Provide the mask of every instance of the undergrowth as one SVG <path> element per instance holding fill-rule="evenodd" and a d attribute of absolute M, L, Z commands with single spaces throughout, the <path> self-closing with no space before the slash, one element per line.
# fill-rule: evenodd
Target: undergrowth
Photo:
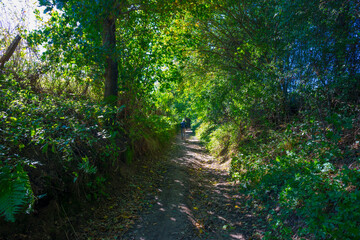
<path fill-rule="evenodd" d="M 225 160 L 231 156 L 233 152 L 236 152 L 238 145 L 238 141 L 241 136 L 241 132 L 240 128 L 233 124 L 227 124 L 217 126 L 214 124 L 201 124 L 199 128 L 196 132 L 198 137 L 203 140 L 206 144 L 207 149 L 209 150 L 212 155 L 220 158 L 224 158 Z"/>
<path fill-rule="evenodd" d="M 206 142 L 209 149 L 213 154 L 219 156 L 219 149 L 228 149 L 229 145 L 235 144 L 238 146 L 237 153 L 233 154 L 230 173 L 234 181 L 240 182 L 241 191 L 251 197 L 249 202 L 266 214 L 270 230 L 264 234 L 264 239 L 291 239 L 295 238 L 316 239 L 360 239 L 360 172 L 359 123 L 356 112 L 352 115 L 329 119 L 327 124 L 312 119 L 301 122 L 294 122 L 277 130 L 265 129 L 256 133 L 250 129 L 242 129 L 242 133 L 234 126 L 221 126 L 213 129 L 208 123 L 202 126 L 198 134 Z M 238 138 L 229 138 L 232 134 Z"/>
<path fill-rule="evenodd" d="M 115 107 L 106 106 L 86 99 L 73 98 L 44 93 L 35 93 L 29 89 L 22 87 L 10 76 L 0 75 L 0 93 L 2 101 L 0 103 L 0 187 L 0 215 L 7 221 L 16 221 L 16 214 L 29 213 L 38 202 L 43 201 L 48 202 L 52 199 L 58 199 L 68 194 L 73 195 L 81 201 L 88 200 L 97 200 L 107 196 L 106 189 L 106 183 L 120 173 L 120 169 L 125 163 L 140 155 L 154 154 L 158 148 L 172 137 L 174 126 L 170 119 L 160 116 L 152 116 L 146 117 L 140 113 L 135 116 L 133 121 L 121 118 L 121 114 L 125 106 Z"/>

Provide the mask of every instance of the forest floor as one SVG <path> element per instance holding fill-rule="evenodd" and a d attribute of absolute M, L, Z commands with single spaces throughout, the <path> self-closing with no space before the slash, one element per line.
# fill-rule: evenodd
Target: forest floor
<path fill-rule="evenodd" d="M 186 142 L 177 137 L 169 151 L 165 153 L 163 159 L 152 164 L 145 164 L 138 169 L 129 188 L 125 187 L 120 192 L 114 189 L 113 193 L 101 207 L 89 210 L 88 220 L 67 236 L 78 239 L 122 239 L 156 240 L 187 239 L 258 239 L 262 237 L 266 227 L 265 217 L 261 215 L 259 210 L 246 204 L 247 200 L 245 196 L 241 195 L 238 190 L 238 186 L 230 180 L 226 164 L 221 164 L 210 156 L 191 131 L 187 131 L 187 137 Z"/>

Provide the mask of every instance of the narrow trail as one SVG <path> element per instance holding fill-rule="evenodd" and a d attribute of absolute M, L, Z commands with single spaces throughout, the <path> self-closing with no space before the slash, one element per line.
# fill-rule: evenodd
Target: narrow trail
<path fill-rule="evenodd" d="M 261 213 L 261 209 L 256 209 L 246 204 L 247 198 L 239 193 L 239 186 L 230 181 L 226 165 L 220 163 L 209 155 L 199 141 L 190 130 L 186 132 L 187 138 L 184 142 L 179 135 L 172 144 L 171 149 L 154 161 L 146 163 L 139 162 L 136 170 L 128 170 L 129 179 L 127 183 L 112 184 L 113 190 L 111 195 L 98 207 L 93 207 L 87 210 L 86 215 L 68 219 L 74 226 L 78 225 L 77 229 L 68 235 L 67 239 L 106 240 L 110 239 L 133 240 L 198 240 L 207 239 L 226 240 L 261 239 L 267 226 L 265 217 Z"/>
<path fill-rule="evenodd" d="M 178 136 L 174 148 L 169 155 L 163 181 L 152 198 L 153 206 L 143 211 L 131 229 L 122 235 L 120 239 L 148 240 L 209 239 L 260 239 L 264 228 L 265 220 L 256 214 L 254 210 L 245 205 L 246 199 L 238 193 L 238 186 L 230 182 L 226 168 L 209 156 L 191 131 L 187 131 L 187 139 L 184 143 Z"/>
<path fill-rule="evenodd" d="M 154 196 L 154 205 L 152 209 L 148 209 L 141 217 L 132 230 L 123 236 L 123 239 L 156 239 L 160 240 L 164 239 L 193 239 L 186 237 L 192 235 L 192 230 L 191 203 L 188 197 L 190 193 L 190 181 L 189 167 L 192 163 L 191 159 L 185 154 L 186 144 L 177 139 L 175 150 L 171 152 L 165 167 L 167 171 L 162 184 L 161 188 L 157 189 L 158 194 Z"/>

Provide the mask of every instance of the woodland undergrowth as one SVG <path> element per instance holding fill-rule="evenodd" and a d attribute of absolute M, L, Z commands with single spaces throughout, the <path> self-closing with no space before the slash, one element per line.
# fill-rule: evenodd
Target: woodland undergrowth
<path fill-rule="evenodd" d="M 174 132 L 174 126 L 169 119 L 159 116 L 144 117 L 139 113 L 134 117 L 136 121 L 130 119 L 124 120 L 121 116 L 124 107 L 114 107 L 73 97 L 34 92 L 29 88 L 20 87 L 12 75 L 0 75 L 0 94 L 2 98 L 0 105 L 0 147 L 1 151 L 0 162 L 1 173 L 0 178 L 0 213 L 4 220 L 12 222 L 24 215 L 32 213 L 42 206 L 47 205 L 51 200 L 70 199 L 75 199 L 79 202 L 86 202 L 103 199 L 107 196 L 106 185 L 112 179 L 121 176 L 122 168 L 141 155 L 157 154 L 160 146 L 171 138 Z"/>
<path fill-rule="evenodd" d="M 234 181 L 239 182 L 241 186 L 240 191 L 247 194 L 250 198 L 249 203 L 267 214 L 267 220 L 272 229 L 265 234 L 265 239 L 291 239 L 295 238 L 308 239 L 355 239 L 360 237 L 359 223 L 360 177 L 360 161 L 359 134 L 360 128 L 359 109 L 353 106 L 346 109 L 338 110 L 338 114 L 333 114 L 325 123 L 311 118 L 302 118 L 277 127 L 247 128 L 241 128 L 234 124 L 227 124 L 218 126 L 206 123 L 201 125 L 197 135 L 203 139 L 211 153 L 220 158 L 226 156 L 231 159 L 230 173 Z"/>

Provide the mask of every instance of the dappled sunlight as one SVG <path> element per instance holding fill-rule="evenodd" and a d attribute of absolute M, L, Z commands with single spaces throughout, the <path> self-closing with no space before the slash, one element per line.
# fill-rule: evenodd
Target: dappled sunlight
<path fill-rule="evenodd" d="M 188 143 L 194 144 L 199 143 L 200 143 L 200 141 L 196 139 L 191 138 L 187 138 L 186 141 Z"/>
<path fill-rule="evenodd" d="M 256 226 L 253 214 L 243 206 L 243 198 L 237 191 L 237 185 L 228 182 L 228 172 L 221 169 L 221 165 L 214 159 L 207 154 L 200 142 L 196 140 L 183 142 L 179 137 L 178 140 L 181 154 L 174 155 L 170 159 L 167 172 L 164 176 L 165 185 L 157 190 L 159 194 L 154 197 L 156 201 L 153 206 L 137 225 L 134 231 L 137 235 L 142 235 L 146 238 L 147 233 L 155 239 L 201 239 L 206 236 L 213 236 L 217 239 L 245 239 L 249 232 L 242 230 L 251 225 Z M 196 234 L 199 237 L 186 238 L 188 235 Z"/>
<path fill-rule="evenodd" d="M 246 239 L 243 234 L 230 234 L 230 237 L 235 240 L 245 240 Z"/>
<path fill-rule="evenodd" d="M 178 183 L 182 186 L 184 186 L 184 184 L 179 180 L 174 180 L 174 182 Z"/>
<path fill-rule="evenodd" d="M 227 169 L 214 159 L 205 153 L 199 142 L 195 142 L 186 144 L 186 156 L 191 158 L 191 166 L 194 168 L 190 169 L 192 178 L 196 179 L 196 182 L 192 182 L 195 187 L 191 190 L 190 194 L 193 200 L 192 203 L 196 206 L 193 212 L 195 219 L 195 227 L 202 233 L 215 234 L 215 236 L 224 236 L 220 239 L 247 239 L 247 235 L 249 234 L 249 230 L 243 231 L 249 226 L 257 228 L 260 235 L 263 231 L 257 222 L 254 215 L 244 205 L 244 199 L 238 192 L 238 186 L 233 183 L 229 183 L 229 177 Z"/>
<path fill-rule="evenodd" d="M 188 206 L 189 191 L 190 181 L 193 181 L 189 176 L 189 166 L 193 166 L 194 156 L 187 155 L 186 145 L 189 144 L 178 139 L 179 145 L 181 148 L 181 154 L 176 154 L 170 157 L 168 163 L 166 174 L 164 176 L 165 185 L 158 189 L 159 195 L 155 196 L 156 204 L 154 204 L 147 214 L 145 214 L 136 226 L 132 234 L 139 235 L 147 239 L 174 239 L 174 236 L 186 236 L 192 228 L 191 226 L 196 226 L 191 207 Z M 151 238 L 147 238 L 147 236 L 151 236 Z"/>

